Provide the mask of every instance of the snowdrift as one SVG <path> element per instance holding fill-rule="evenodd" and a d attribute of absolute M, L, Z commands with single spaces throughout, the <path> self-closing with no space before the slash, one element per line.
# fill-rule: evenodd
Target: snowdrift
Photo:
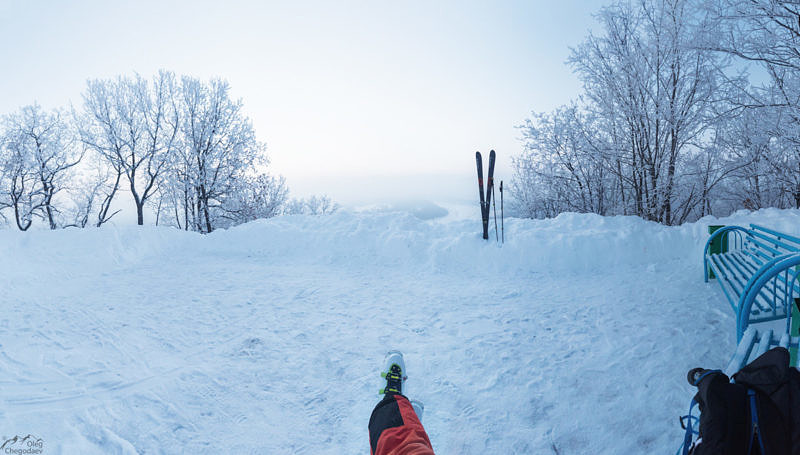
<path fill-rule="evenodd" d="M 703 283 L 701 258 L 709 224 L 759 224 L 800 235 L 800 210 L 761 210 L 669 228 L 635 218 L 566 214 L 550 220 L 506 220 L 506 244 L 481 240 L 479 221 L 422 220 L 407 213 L 338 213 L 331 216 L 289 216 L 259 221 L 204 236 L 168 228 L 130 226 L 26 232 L 0 231 L 0 331 L 0 431 L 9 437 L 31 434 L 44 440 L 44 453 L 369 453 L 365 426 L 381 383 L 377 371 L 386 349 L 402 349 L 409 368 L 408 394 L 427 405 L 423 421 L 438 454 L 529 453 L 672 453 L 683 436 L 675 423 L 693 394 L 684 377 L 691 366 L 724 367 L 735 347 L 733 315 L 715 285 Z"/>
<path fill-rule="evenodd" d="M 21 272 L 19 265 L 40 266 L 45 269 L 72 263 L 99 269 L 136 263 L 146 258 L 167 257 L 186 251 L 200 251 L 212 254 L 234 254 L 261 258 L 267 261 L 335 265 L 359 265 L 371 267 L 414 267 L 429 270 L 470 272 L 491 270 L 498 273 L 557 272 L 580 272 L 618 268 L 640 268 L 655 267 L 660 263 L 679 260 L 696 265 L 701 263 L 702 249 L 708 236 L 707 226 L 714 224 L 760 224 L 788 233 L 800 234 L 800 210 L 765 209 L 757 212 L 742 211 L 722 219 L 707 217 L 697 222 L 677 227 L 667 227 L 635 217 L 604 217 L 592 214 L 564 213 L 553 219 L 540 220 L 508 219 L 505 224 L 505 245 L 497 245 L 492 228 L 489 242 L 481 241 L 479 222 L 465 220 L 442 222 L 422 220 L 408 213 L 358 213 L 342 212 L 329 216 L 294 215 L 256 221 L 227 230 L 220 230 L 206 236 L 165 227 L 108 226 L 98 229 L 20 232 L 8 230 L 0 231 L 0 256 L 14 259 L 0 264 L 0 271 L 11 273 Z"/>

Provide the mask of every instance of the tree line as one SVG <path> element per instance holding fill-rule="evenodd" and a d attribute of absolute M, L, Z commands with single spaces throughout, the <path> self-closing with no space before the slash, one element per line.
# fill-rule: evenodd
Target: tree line
<path fill-rule="evenodd" d="M 231 98 L 229 84 L 221 79 L 201 80 L 187 76 L 177 77 L 169 71 L 161 71 L 150 79 L 138 75 L 88 81 L 80 106 L 46 110 L 35 104 L 23 107 L 0 118 L 0 220 L 25 232 L 39 220 L 51 228 L 100 226 L 110 221 L 120 212 L 118 200 L 121 194 L 131 194 L 139 225 L 144 224 L 146 214 L 156 217 L 151 222 L 204 233 L 261 218 L 267 218 L 284 213 L 333 213 L 339 206 L 325 196 L 291 200 L 284 177 L 268 173 L 269 162 L 264 143 L 258 141 L 250 119 L 242 112 L 243 101 Z"/>
<path fill-rule="evenodd" d="M 582 94 L 575 100 L 550 112 L 534 113 L 520 127 L 525 150 L 513 159 L 514 177 L 512 181 L 515 209 L 523 217 L 551 217 L 565 211 L 597 213 L 603 215 L 635 215 L 668 225 L 680 224 L 707 215 L 725 215 L 740 208 L 800 208 L 800 7 L 796 1 L 762 0 L 636 0 L 615 2 L 598 12 L 599 34 L 589 33 L 582 43 L 572 49 L 568 62 L 583 84 Z"/>

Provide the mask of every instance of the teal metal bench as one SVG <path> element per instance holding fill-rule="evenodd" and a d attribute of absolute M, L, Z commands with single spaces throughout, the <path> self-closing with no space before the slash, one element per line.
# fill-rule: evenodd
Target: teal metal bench
<path fill-rule="evenodd" d="M 800 260 L 800 238 L 782 233 L 752 223 L 749 228 L 738 226 L 722 226 L 711 234 L 704 249 L 704 270 L 706 283 L 711 278 L 716 278 L 726 298 L 736 315 L 737 350 L 726 369 L 726 373 L 732 374 L 770 348 L 780 345 L 791 349 L 793 366 L 797 364 L 798 328 L 800 321 L 797 299 L 800 295 L 800 284 L 798 280 Z"/>
<path fill-rule="evenodd" d="M 798 366 L 798 342 L 800 338 L 800 261 L 800 238 L 782 233 L 752 223 L 749 228 L 738 226 L 712 226 L 709 230 L 711 234 L 704 248 L 704 273 L 706 282 L 715 277 L 736 316 L 737 349 L 723 372 L 730 378 L 745 366 L 773 347 L 782 346 L 791 352 L 791 366 Z M 677 453 L 687 454 L 695 436 L 700 434 L 692 427 L 699 420 L 691 414 L 696 402 L 692 399 L 688 415 L 681 417 L 681 424 L 685 430 L 683 444 Z"/>

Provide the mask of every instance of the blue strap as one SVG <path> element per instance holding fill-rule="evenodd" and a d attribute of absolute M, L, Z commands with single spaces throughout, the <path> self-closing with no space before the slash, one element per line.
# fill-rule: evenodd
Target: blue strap
<path fill-rule="evenodd" d="M 699 421 L 699 419 L 692 415 L 693 408 L 698 404 L 694 398 L 691 401 L 688 415 L 680 417 L 682 426 L 686 418 L 685 429 L 685 433 L 683 445 L 678 450 L 677 455 L 682 451 L 682 455 L 687 455 L 692 445 L 694 435 L 699 435 L 699 431 L 695 430 L 692 425 L 694 421 Z"/>
<path fill-rule="evenodd" d="M 696 386 L 707 376 L 714 373 L 722 373 L 722 371 L 720 370 L 708 370 L 697 379 L 693 385 Z"/>
<path fill-rule="evenodd" d="M 698 404 L 694 397 L 691 401 L 688 415 L 680 417 L 681 424 L 685 429 L 685 434 L 683 444 L 676 453 L 676 455 L 682 454 L 683 455 L 687 455 L 692 446 L 694 436 L 699 435 L 699 431 L 694 429 L 693 423 L 697 423 L 699 429 L 699 418 L 692 415 L 693 408 Z M 694 383 L 695 387 L 706 377 L 714 373 L 722 373 L 722 370 L 709 370 L 702 374 Z"/>
<path fill-rule="evenodd" d="M 759 426 L 758 418 L 756 394 L 755 390 L 751 389 L 748 389 L 748 394 L 750 401 L 751 426 L 752 430 L 748 451 L 748 455 L 752 453 L 753 440 L 757 438 L 758 440 L 760 451 L 760 455 L 766 455 L 762 437 Z"/>

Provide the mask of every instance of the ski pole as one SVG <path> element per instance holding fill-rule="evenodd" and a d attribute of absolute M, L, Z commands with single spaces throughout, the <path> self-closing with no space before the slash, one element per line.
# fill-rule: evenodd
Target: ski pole
<path fill-rule="evenodd" d="M 496 238 L 496 242 L 499 242 L 498 229 L 497 225 L 496 208 L 496 199 L 494 196 L 494 186 L 492 182 L 492 192 L 494 219 L 495 230 Z M 501 213 L 502 211 L 502 203 L 501 205 Z"/>
<path fill-rule="evenodd" d="M 490 150 L 489 157 L 489 162 L 487 180 L 486 192 L 485 209 L 483 221 L 484 225 L 484 239 L 488 240 L 488 234 L 490 211 L 492 206 L 491 204 L 493 197 L 493 193 L 492 191 L 494 184 L 493 178 L 496 158 L 496 154 L 494 150 Z"/>
<path fill-rule="evenodd" d="M 503 199 L 503 183 L 502 179 L 500 183 L 501 205 L 501 236 L 502 242 L 500 243 L 504 244 L 504 220 Z"/>

